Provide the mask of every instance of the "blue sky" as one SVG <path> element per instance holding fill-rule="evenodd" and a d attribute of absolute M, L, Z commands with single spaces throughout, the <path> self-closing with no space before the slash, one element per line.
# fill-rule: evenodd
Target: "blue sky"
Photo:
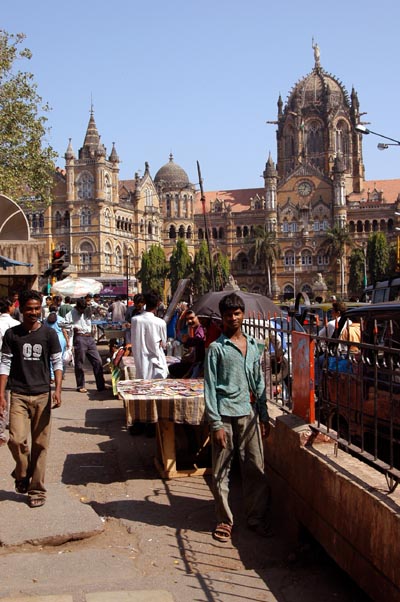
<path fill-rule="evenodd" d="M 393 0 L 370 4 L 356 0 L 317 3 L 311 0 L 278 2 L 263 0 L 113 0 L 74 0 L 61 4 L 48 0 L 17 0 L 2 4 L 0 27 L 11 33 L 23 32 L 27 37 L 25 44 L 33 53 L 33 59 L 21 66 L 33 73 L 40 95 L 53 107 L 49 116 L 50 142 L 60 156 L 58 166 L 64 167 L 63 157 L 70 137 L 75 153 L 82 145 L 88 121 L 92 97 L 97 127 L 109 153 L 114 141 L 121 160 L 120 178 L 126 179 L 143 172 L 145 160 L 149 162 L 153 178 L 172 152 L 176 163 L 186 170 L 192 183 L 197 181 L 196 161 L 200 161 L 205 190 L 262 187 L 262 173 L 270 150 L 276 161 L 275 127 L 265 122 L 276 119 L 278 94 L 286 99 L 293 85 L 313 69 L 312 37 L 320 45 L 322 67 L 340 79 L 349 93 L 354 85 L 370 129 L 400 140 L 399 100 L 400 96 L 398 33 L 400 4 Z M 371 135 L 364 138 L 364 158 L 367 180 L 400 178 L 400 148 L 377 149 L 378 137 Z"/>

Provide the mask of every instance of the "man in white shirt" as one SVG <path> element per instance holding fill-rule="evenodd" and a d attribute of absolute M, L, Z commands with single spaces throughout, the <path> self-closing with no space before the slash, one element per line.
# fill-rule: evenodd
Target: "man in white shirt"
<path fill-rule="evenodd" d="M 0 302 L 0 350 L 1 350 L 3 338 L 6 331 L 11 327 L 19 325 L 20 321 L 12 317 L 15 310 L 14 302 L 8 299 L 2 299 Z M 7 440 L 6 431 L 9 418 L 10 394 L 9 390 L 6 390 L 7 407 L 4 412 L 0 417 L 0 446 L 5 444 Z"/>
<path fill-rule="evenodd" d="M 81 393 L 87 393 L 85 382 L 84 363 L 86 357 L 91 363 L 96 383 L 97 390 L 102 391 L 106 388 L 105 383 L 101 359 L 94 339 L 92 335 L 91 308 L 87 304 L 84 298 L 78 299 L 75 307 L 66 315 L 64 326 L 72 329 L 74 356 L 74 365 L 77 391 Z"/>
<path fill-rule="evenodd" d="M 132 318 L 131 327 L 131 334 L 132 354 L 134 358 L 136 371 L 136 378 L 145 379 L 145 380 L 166 378 L 168 375 L 168 369 L 164 350 L 167 340 L 166 325 L 165 321 L 155 315 L 160 301 L 158 295 L 151 293 L 145 294 L 146 311 Z"/>

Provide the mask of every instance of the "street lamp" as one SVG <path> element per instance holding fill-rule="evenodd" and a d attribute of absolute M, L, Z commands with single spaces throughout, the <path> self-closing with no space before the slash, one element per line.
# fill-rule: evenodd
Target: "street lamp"
<path fill-rule="evenodd" d="M 364 135 L 373 134 L 377 136 L 391 141 L 391 143 L 379 143 L 378 145 L 378 149 L 380 150 L 384 150 L 388 148 L 388 146 L 400 146 L 400 141 L 392 138 L 373 131 L 367 128 L 361 124 L 357 124 L 355 127 L 355 131 Z"/>

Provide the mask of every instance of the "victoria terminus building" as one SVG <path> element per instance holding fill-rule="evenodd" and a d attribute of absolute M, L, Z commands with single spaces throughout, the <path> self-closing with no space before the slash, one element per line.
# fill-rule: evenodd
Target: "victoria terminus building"
<path fill-rule="evenodd" d="M 355 89 L 348 93 L 338 78 L 326 72 L 321 63 L 318 47 L 314 46 L 314 65 L 311 71 L 294 85 L 285 103 L 280 96 L 277 103 L 276 130 L 277 141 L 276 162 L 271 155 L 267 158 L 263 174 L 264 184 L 261 188 L 205 192 L 206 219 L 212 253 L 222 252 L 230 258 L 232 274 L 242 289 L 288 299 L 301 290 L 313 295 L 329 291 L 346 297 L 348 289 L 350 249 L 345 249 L 340 260 L 332 253 L 328 241 L 331 229 L 346 227 L 354 248 L 365 250 L 368 238 L 374 232 L 384 232 L 390 242 L 396 239 L 396 213 L 400 205 L 400 180 L 366 182 L 362 152 L 362 136 L 356 129 L 360 122 L 359 100 Z M 168 260 L 178 239 L 184 238 L 192 258 L 205 236 L 205 222 L 199 194 L 183 168 L 176 164 L 173 157 L 152 176 L 147 162 L 142 175 L 136 174 L 132 180 L 119 180 L 119 158 L 114 144 L 108 155 L 101 140 L 92 111 L 82 148 L 76 154 L 70 141 L 65 156 L 65 168 L 57 170 L 53 202 L 46 210 L 27 213 L 32 236 L 46 242 L 48 256 L 53 248 L 65 250 L 71 265 L 79 273 L 98 278 L 105 283 L 128 277 L 135 291 L 134 276 L 140 268 L 142 254 L 154 244 L 161 244 Z M 270 278 L 264 266 L 255 264 L 250 253 L 255 234 L 261 230 L 275 250 Z M 45 253 L 38 274 L 45 272 L 48 258 Z M 255 164 L 255 175 L 260 171 Z"/>

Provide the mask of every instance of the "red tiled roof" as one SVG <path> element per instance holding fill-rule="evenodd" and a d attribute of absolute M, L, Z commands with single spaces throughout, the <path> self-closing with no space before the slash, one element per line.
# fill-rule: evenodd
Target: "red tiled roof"
<path fill-rule="evenodd" d="M 249 189 L 228 190 L 210 191 L 204 192 L 205 200 L 205 208 L 206 212 L 210 212 L 210 203 L 216 200 L 224 201 L 225 205 L 230 205 L 232 213 L 233 212 L 247 211 L 250 207 L 250 200 L 258 195 L 260 196 L 264 196 L 264 188 L 253 188 Z M 197 192 L 195 200 L 194 213 L 197 214 L 202 213 L 203 210 L 199 192 Z"/>
<path fill-rule="evenodd" d="M 355 193 L 353 192 L 349 194 L 349 200 L 352 201 L 368 200 L 368 192 L 371 193 L 375 190 L 378 192 L 383 192 L 383 198 L 385 203 L 392 203 L 396 201 L 398 196 L 400 193 L 400 179 L 393 179 L 389 180 L 377 180 L 365 181 L 361 193 Z"/>
<path fill-rule="evenodd" d="M 135 180 L 119 180 L 119 192 L 120 190 L 120 193 L 122 188 L 126 188 L 129 192 L 134 192 L 135 190 Z"/>

